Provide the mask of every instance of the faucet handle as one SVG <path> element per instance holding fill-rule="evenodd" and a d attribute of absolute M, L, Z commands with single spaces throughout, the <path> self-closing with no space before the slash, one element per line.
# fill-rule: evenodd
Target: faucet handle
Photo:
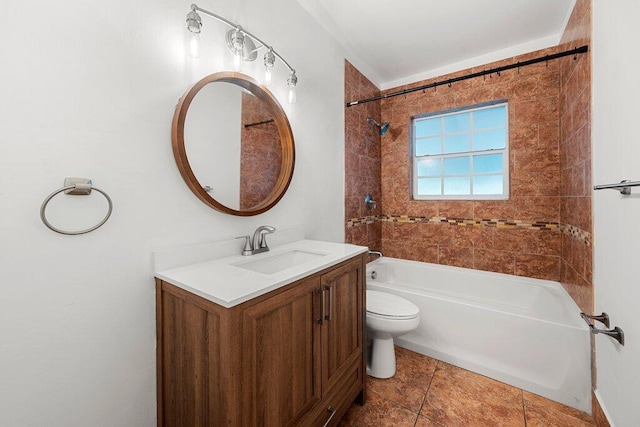
<path fill-rule="evenodd" d="M 248 234 L 244 236 L 240 236 L 236 237 L 236 239 L 240 239 L 244 238 L 245 239 L 245 243 L 244 248 L 242 252 L 242 255 L 251 255 L 252 253 L 252 247 L 251 238 Z"/>

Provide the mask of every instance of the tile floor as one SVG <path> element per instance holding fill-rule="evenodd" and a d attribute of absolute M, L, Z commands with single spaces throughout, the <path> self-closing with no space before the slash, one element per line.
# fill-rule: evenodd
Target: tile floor
<path fill-rule="evenodd" d="M 588 414 L 480 375 L 396 346 L 397 372 L 392 379 L 383 380 L 367 377 L 367 404 L 362 407 L 355 403 L 340 422 L 339 427 L 356 426 L 430 427 L 439 426 L 556 426 L 561 427 L 594 426 L 593 418 Z"/>

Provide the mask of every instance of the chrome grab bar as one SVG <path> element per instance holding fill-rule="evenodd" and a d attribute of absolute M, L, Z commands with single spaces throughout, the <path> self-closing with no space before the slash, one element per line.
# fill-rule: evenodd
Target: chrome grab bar
<path fill-rule="evenodd" d="M 598 315 L 589 315 L 583 312 L 580 313 L 580 314 L 590 328 L 591 333 L 596 334 L 602 334 L 607 335 L 611 337 L 617 341 L 623 346 L 625 345 L 624 333 L 622 329 L 617 326 L 612 329 L 599 329 L 592 324 L 590 320 L 592 319 L 602 323 L 608 328 L 609 328 L 609 316 L 605 313 Z"/>
<path fill-rule="evenodd" d="M 618 191 L 624 195 L 631 195 L 631 187 L 635 187 L 640 186 L 640 181 L 634 181 L 624 180 L 619 183 L 610 184 L 602 185 L 596 185 L 592 188 L 595 190 L 608 189 L 614 189 Z"/>
<path fill-rule="evenodd" d="M 590 324 L 589 320 L 588 319 L 597 321 L 604 324 L 608 329 L 610 326 L 610 322 L 608 314 L 605 312 L 603 312 L 599 315 L 589 315 L 583 312 L 581 312 L 581 317 Z"/>

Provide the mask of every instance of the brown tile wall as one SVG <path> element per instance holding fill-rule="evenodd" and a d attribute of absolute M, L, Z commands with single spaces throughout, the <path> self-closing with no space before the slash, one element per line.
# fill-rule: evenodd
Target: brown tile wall
<path fill-rule="evenodd" d="M 560 114 L 561 221 L 572 226 L 586 235 L 592 236 L 593 228 L 591 191 L 592 191 L 591 118 L 591 54 L 587 53 L 574 58 L 569 57 L 560 59 Z M 561 283 L 584 312 L 592 313 L 594 309 L 594 294 L 592 269 L 593 261 L 593 253 L 592 238 L 585 242 L 570 235 L 562 235 Z M 592 0 L 577 0 L 573 11 L 561 39 L 560 48 L 567 49 L 591 44 L 592 25 L 591 20 Z M 594 418 L 597 426 L 610 426 L 594 395 L 592 398 Z M 595 340 L 592 336 L 592 377 L 595 388 L 597 376 L 595 368 Z"/>
<path fill-rule="evenodd" d="M 566 57 L 559 60 L 560 74 L 560 100 L 559 107 L 560 129 L 560 194 L 561 198 L 560 221 L 592 234 L 591 161 L 591 54 L 587 53 L 574 58 Z M 583 311 L 593 312 L 592 247 L 568 235 L 562 235 L 561 282 Z M 591 0 L 577 0 L 574 9 L 561 40 L 560 48 L 564 50 L 591 44 Z"/>
<path fill-rule="evenodd" d="M 241 160 L 240 171 L 240 210 L 249 209 L 261 203 L 269 196 L 277 181 L 280 171 L 282 152 L 278 131 L 274 122 L 244 128 L 248 124 L 254 124 L 274 119 L 274 115 L 265 103 L 261 102 L 257 97 L 243 92 L 242 97 Z"/>
<path fill-rule="evenodd" d="M 391 130 L 382 139 L 382 201 L 385 215 L 400 215 L 476 219 L 498 219 L 558 223 L 560 218 L 560 167 L 558 110 L 559 106 L 559 66 L 556 60 L 487 76 L 468 80 L 406 95 L 382 100 L 382 120 L 391 122 Z M 410 198 L 410 149 L 409 132 L 411 117 L 419 114 L 443 111 L 501 99 L 509 100 L 510 160 L 510 199 L 505 201 L 415 201 Z M 383 252 L 390 256 L 554 280 L 561 278 L 561 232 L 557 230 L 508 229 L 479 227 L 462 227 L 455 225 L 427 223 L 413 224 L 396 222 L 383 224 Z M 417 86 L 554 53 L 557 49 L 547 49 L 428 80 L 418 82 L 405 87 Z M 406 88 L 398 87 L 388 91 L 393 92 Z"/>
<path fill-rule="evenodd" d="M 389 256 L 561 281 L 582 310 L 592 311 L 593 302 L 592 279 L 591 157 L 590 140 L 590 53 L 538 64 L 461 82 L 345 109 L 346 133 L 346 219 L 366 218 L 365 225 L 353 226 L 347 224 L 346 241 L 380 248 Z M 415 201 L 410 199 L 409 127 L 411 116 L 482 103 L 506 98 L 509 102 L 510 148 L 510 199 L 506 201 Z M 535 52 L 386 91 L 392 92 L 557 52 L 591 43 L 591 0 L 578 0 L 559 47 Z M 515 229 L 470 227 L 427 221 L 384 221 L 379 229 L 379 221 L 385 217 L 405 216 L 421 218 L 494 219 L 513 221 L 559 223 L 559 230 L 535 230 L 519 227 Z M 345 62 L 345 100 L 350 101 L 378 95 L 380 91 L 350 64 Z M 380 139 L 376 127 L 366 124 L 366 116 L 392 123 L 389 133 Z M 366 211 L 363 198 L 368 191 L 379 202 L 375 211 Z M 377 167 L 381 172 L 381 177 L 374 175 Z"/>
<path fill-rule="evenodd" d="M 379 122 L 381 118 L 380 101 L 345 109 L 345 242 L 368 246 L 372 250 L 381 250 L 381 223 L 376 219 L 382 212 L 381 189 L 381 158 L 379 129 L 375 125 L 367 123 L 366 118 L 370 117 Z M 379 96 L 381 91 L 351 64 L 345 60 L 345 102 Z M 349 219 L 367 217 L 375 217 L 363 225 L 353 227 L 346 224 Z M 377 207 L 371 211 L 367 209 L 364 200 L 365 194 L 370 194 L 377 203 Z"/>

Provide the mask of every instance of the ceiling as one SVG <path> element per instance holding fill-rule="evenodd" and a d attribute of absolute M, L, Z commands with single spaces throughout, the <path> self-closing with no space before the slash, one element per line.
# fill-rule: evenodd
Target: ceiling
<path fill-rule="evenodd" d="M 349 54 L 348 59 L 381 89 L 385 89 L 547 47 L 557 45 L 576 0 L 349 0 L 296 0 L 343 45 Z"/>

